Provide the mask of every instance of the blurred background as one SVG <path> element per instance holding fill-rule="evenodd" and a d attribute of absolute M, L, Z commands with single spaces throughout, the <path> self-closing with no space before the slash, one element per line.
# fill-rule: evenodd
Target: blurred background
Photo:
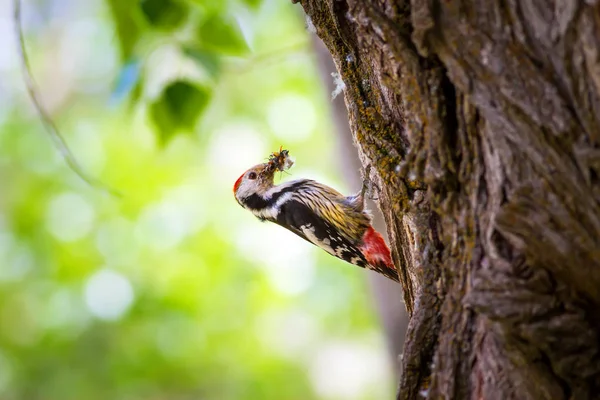
<path fill-rule="evenodd" d="M 347 193 L 359 190 L 358 167 L 343 158 L 356 150 L 341 142 L 332 115 L 333 70 L 323 72 L 307 22 L 298 6 L 282 0 L 23 0 L 23 26 L 31 67 L 41 98 L 85 172 L 122 194 L 119 198 L 84 183 L 67 165 L 52 143 L 27 95 L 19 61 L 11 0 L 0 0 L 0 399 L 104 399 L 392 399 L 395 383 L 391 343 L 386 343 L 367 272 L 337 260 L 274 224 L 261 223 L 235 203 L 231 185 L 242 172 L 284 145 L 296 159 L 295 167 L 281 179 L 312 177 Z M 354 182 L 343 174 L 350 167 Z"/>

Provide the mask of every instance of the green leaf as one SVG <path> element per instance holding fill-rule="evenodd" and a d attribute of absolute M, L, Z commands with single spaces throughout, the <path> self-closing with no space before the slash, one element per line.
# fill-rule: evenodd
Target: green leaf
<path fill-rule="evenodd" d="M 140 5 L 142 12 L 150 24 L 157 28 L 171 30 L 179 26 L 185 19 L 188 13 L 188 8 L 185 4 L 172 0 L 141 0 Z"/>
<path fill-rule="evenodd" d="M 198 28 L 199 41 L 203 49 L 213 50 L 220 53 L 231 55 L 239 55 L 245 53 L 248 49 L 247 44 L 241 32 L 238 23 L 225 15 L 213 14 L 203 21 Z"/>
<path fill-rule="evenodd" d="M 115 25 L 115 29 L 117 33 L 119 40 L 121 54 L 121 58 L 125 60 L 132 58 L 133 50 L 143 30 L 140 23 L 138 3 L 138 0 L 107 0 Z"/>
<path fill-rule="evenodd" d="M 197 63 L 204 69 L 213 80 L 217 78 L 221 71 L 221 67 L 222 61 L 219 55 L 214 52 L 192 47 L 184 47 L 183 50 L 184 54 L 195 61 Z"/>
<path fill-rule="evenodd" d="M 200 86 L 188 81 L 176 81 L 169 84 L 163 91 L 160 97 L 150 105 L 149 110 L 151 117 L 157 128 L 161 144 L 166 144 L 177 133 L 182 130 L 192 130 L 200 116 L 208 104 L 211 96 L 210 89 Z"/>

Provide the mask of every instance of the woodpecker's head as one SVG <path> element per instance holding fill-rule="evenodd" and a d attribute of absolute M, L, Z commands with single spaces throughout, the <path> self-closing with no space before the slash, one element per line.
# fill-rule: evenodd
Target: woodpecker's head
<path fill-rule="evenodd" d="M 274 175 L 276 171 L 283 171 L 289 169 L 294 163 L 287 150 L 283 150 L 281 146 L 279 151 L 271 153 L 268 162 L 256 165 L 248 170 L 238 178 L 234 185 L 233 190 L 236 199 L 240 205 L 247 207 L 249 199 L 258 199 L 254 195 L 264 199 L 267 191 L 274 186 Z"/>
<path fill-rule="evenodd" d="M 237 179 L 233 187 L 233 192 L 238 202 L 243 205 L 244 200 L 255 194 L 259 195 L 263 195 L 269 188 L 273 187 L 273 183 L 275 170 L 269 167 L 270 163 L 266 163 L 262 164 L 259 164 L 249 169 Z"/>

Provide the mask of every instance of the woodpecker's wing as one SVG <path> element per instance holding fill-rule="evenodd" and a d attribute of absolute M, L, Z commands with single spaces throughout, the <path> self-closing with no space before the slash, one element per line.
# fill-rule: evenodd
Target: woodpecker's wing
<path fill-rule="evenodd" d="M 328 253 L 352 264 L 363 267 L 367 267 L 368 263 L 365 257 L 357 246 L 357 242 L 352 242 L 332 224 L 318 215 L 309 206 L 298 200 L 293 199 L 283 204 L 275 222 L 293 232 L 304 239 L 328 252 Z"/>
<path fill-rule="evenodd" d="M 370 225 L 370 216 L 362 207 L 358 207 L 355 201 L 350 200 L 335 190 L 327 186 L 311 180 L 306 180 L 302 186 L 298 187 L 293 199 L 303 204 L 315 214 L 323 220 L 327 221 L 338 234 L 343 237 L 351 243 L 356 244 L 361 240 L 365 231 Z"/>

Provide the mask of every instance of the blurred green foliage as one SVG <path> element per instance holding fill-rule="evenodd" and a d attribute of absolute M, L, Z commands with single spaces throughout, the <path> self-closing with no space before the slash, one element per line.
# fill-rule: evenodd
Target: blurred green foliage
<path fill-rule="evenodd" d="M 340 262 L 273 224 L 261 224 L 236 204 L 230 191 L 234 181 L 244 170 L 284 144 L 296 159 L 292 176 L 317 178 L 348 192 L 338 177 L 327 93 L 323 93 L 300 11 L 287 1 L 135 0 L 44 0 L 24 3 L 24 19 L 32 68 L 45 102 L 77 158 L 88 172 L 124 194 L 116 199 L 81 183 L 51 146 L 25 92 L 17 61 L 8 0 L 0 2 L 0 50 L 0 96 L 0 398 L 9 400 L 202 399 L 379 399 L 392 397 L 391 377 L 382 338 L 364 281 L 366 272 Z"/>
<path fill-rule="evenodd" d="M 179 80 L 168 84 L 163 90 L 162 94 L 149 108 L 149 112 L 155 122 L 162 143 L 166 142 L 180 129 L 189 130 L 193 129 L 199 114 L 207 105 L 210 99 L 210 90 L 206 88 L 197 86 L 189 82 Z"/>
<path fill-rule="evenodd" d="M 177 132 L 188 130 L 193 127 L 208 105 L 212 90 L 216 90 L 215 81 L 225 64 L 224 60 L 228 57 L 244 57 L 250 55 L 249 38 L 244 37 L 240 23 L 242 10 L 247 14 L 257 11 L 262 1 L 158 0 L 107 0 L 110 7 L 121 48 L 121 59 L 129 64 L 130 68 L 146 68 L 145 62 L 131 62 L 143 58 L 149 47 L 155 46 L 156 42 L 168 38 L 173 44 L 178 55 L 194 62 L 197 69 L 187 77 L 171 76 L 172 81 L 162 87 L 160 92 L 156 94 L 148 111 L 162 143 L 166 144 Z M 130 70 L 124 70 L 124 78 L 131 77 L 121 81 L 127 86 L 121 86 L 120 90 L 144 87 L 144 75 L 139 73 L 133 76 Z M 140 100 L 136 92 L 133 97 L 134 102 Z"/>

